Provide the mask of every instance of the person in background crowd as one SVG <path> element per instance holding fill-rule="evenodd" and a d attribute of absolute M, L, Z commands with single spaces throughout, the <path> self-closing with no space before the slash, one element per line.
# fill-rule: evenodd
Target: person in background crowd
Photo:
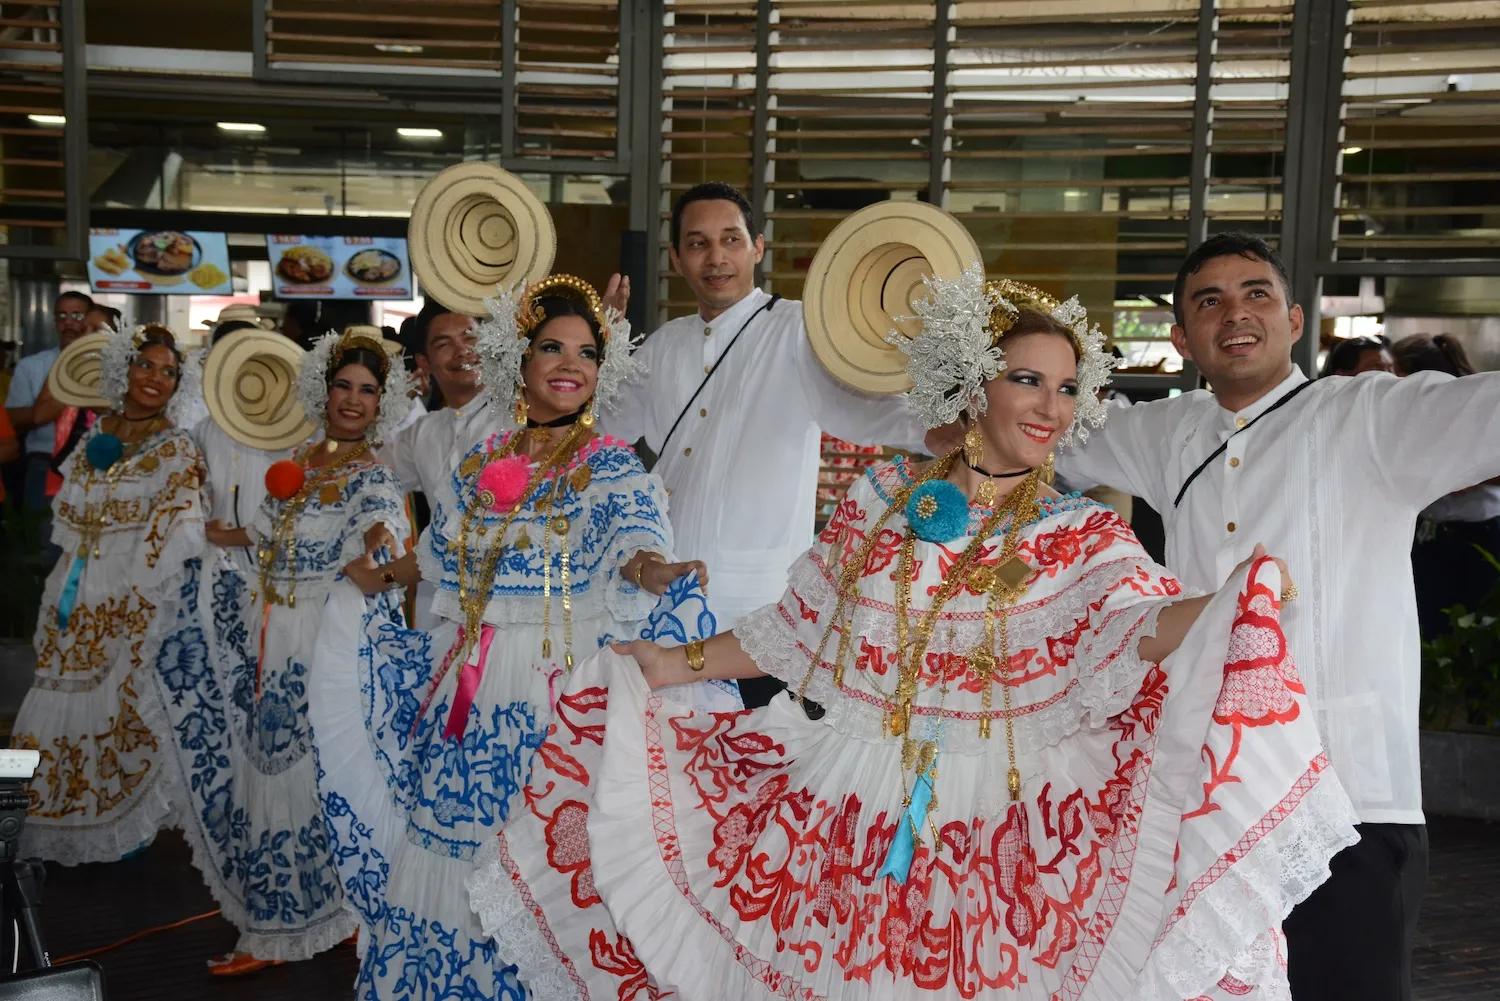
<path fill-rule="evenodd" d="M 1319 373 L 1319 378 L 1331 376 L 1352 376 L 1372 371 L 1390 373 L 1396 370 L 1389 339 L 1382 335 L 1346 338 L 1336 341 L 1328 353 Z"/>
<path fill-rule="evenodd" d="M 32 511 L 46 511 L 55 487 L 49 491 L 48 475 L 51 471 L 55 447 L 55 422 L 66 408 L 45 392 L 46 379 L 60 352 L 87 331 L 87 314 L 93 303 L 89 296 L 79 292 L 68 291 L 58 296 L 55 302 L 54 321 L 58 344 L 22 358 L 17 365 L 7 393 L 5 405 L 15 432 L 23 436 L 24 469 L 23 506 Z"/>
<path fill-rule="evenodd" d="M 1473 610 L 1500 580 L 1500 575 L 1478 549 L 1500 559 L 1500 482 L 1488 481 L 1449 494 L 1426 507 L 1419 517 L 1412 555 L 1419 622 L 1424 641 L 1449 633 L 1451 625 L 1445 609 L 1460 605 Z M 1393 347 L 1397 373 L 1405 377 L 1421 371 L 1438 371 L 1456 377 L 1473 375 L 1476 370 L 1458 339 L 1446 334 L 1416 334 L 1398 340 Z"/>
<path fill-rule="evenodd" d="M 87 310 L 85 321 L 86 330 L 91 333 L 116 329 L 123 323 L 123 314 L 119 309 L 98 303 L 93 303 Z"/>
<path fill-rule="evenodd" d="M 1331 878 L 1291 912 L 1284 924 L 1293 998 L 1326 1001 L 1410 1001 L 1414 932 L 1426 880 L 1427 848 L 1418 747 L 1419 638 L 1406 525 L 1441 495 L 1500 473 L 1500 373 L 1457 379 L 1431 371 L 1400 379 L 1380 377 L 1308 380 L 1291 360 L 1292 347 L 1304 333 L 1302 307 L 1292 302 L 1287 268 L 1262 239 L 1238 232 L 1216 235 L 1192 251 L 1179 270 L 1174 287 L 1173 346 L 1197 365 L 1213 388 L 1120 410 L 1080 449 L 1059 457 L 1059 468 L 1077 482 L 1102 482 L 1140 496 L 1164 516 L 1167 564 L 1188 587 L 1212 587 L 1259 542 L 1280 556 L 1316 593 L 1291 608 L 1283 619 L 1292 654 L 1301 670 L 1328 754 L 1359 815 L 1361 841 L 1334 858 Z"/>
<path fill-rule="evenodd" d="M 923 431 L 897 396 L 879 397 L 854 392 L 828 373 L 812 352 L 799 303 L 780 299 L 755 288 L 755 269 L 766 247 L 748 200 L 725 182 L 707 182 L 685 192 L 674 205 L 670 228 L 672 266 L 693 291 L 699 309 L 660 327 L 638 350 L 647 374 L 622 391 L 618 403 L 601 414 L 606 431 L 633 443 L 641 438 L 657 457 L 653 470 L 666 484 L 680 550 L 705 561 L 714 573 L 713 600 L 721 629 L 730 629 L 747 613 L 777 600 L 786 586 L 788 567 L 813 541 L 821 430 L 855 444 L 891 444 L 911 451 L 924 452 Z M 764 705 L 781 686 L 770 679 L 748 679 L 742 685 L 748 705 Z"/>
<path fill-rule="evenodd" d="M 20 457 L 20 446 L 6 410 L 0 408 L 0 465 L 8 464 Z M 0 503 L 5 500 L 5 488 L 3 482 L 0 482 Z"/>

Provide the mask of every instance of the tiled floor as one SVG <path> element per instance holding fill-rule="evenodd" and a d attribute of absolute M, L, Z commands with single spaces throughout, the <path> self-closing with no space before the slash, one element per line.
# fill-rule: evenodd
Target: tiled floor
<path fill-rule="evenodd" d="M 1418 1001 L 1493 1001 L 1500 998 L 1500 910 L 1493 905 L 1500 892 L 1500 825 L 1437 818 L 1430 823 L 1431 868 L 1416 957 Z M 233 947 L 235 931 L 216 916 L 151 936 L 96 957 L 106 971 L 109 1001 L 162 1001 L 195 998 L 329 1001 L 350 998 L 356 963 L 353 947 L 345 946 L 310 961 L 273 968 L 248 978 L 224 981 L 207 976 L 203 961 Z M 215 906 L 192 867 L 184 843 L 175 835 L 162 835 L 144 856 L 114 864 L 71 869 L 49 868 L 43 920 L 55 958 L 110 943 L 142 929 L 212 911 Z"/>

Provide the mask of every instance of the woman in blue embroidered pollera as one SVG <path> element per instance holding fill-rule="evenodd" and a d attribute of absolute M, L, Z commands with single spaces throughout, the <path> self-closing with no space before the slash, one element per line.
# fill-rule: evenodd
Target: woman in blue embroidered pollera
<path fill-rule="evenodd" d="M 1256 551 L 1214 595 L 1188 597 L 1110 509 L 1046 485 L 1050 449 L 1105 417 L 1098 395 L 1111 366 L 1081 306 L 1012 281 L 988 282 L 976 264 L 957 278 L 931 277 L 916 335 L 890 334 L 909 354 L 909 405 L 928 428 L 965 422 L 964 446 L 930 463 L 881 463 L 852 485 L 813 547 L 793 565 L 784 597 L 703 644 L 630 643 L 583 664 L 559 702 L 557 727 L 538 755 L 522 816 L 482 851 L 471 899 L 536 1000 L 684 1001 L 1169 1001 L 1288 996 L 1280 918 L 1327 875 L 1329 858 L 1355 838 L 1352 807 L 1329 767 L 1277 617 L 1294 594 L 1275 561 Z M 761 709 L 702 713 L 663 701 L 674 687 L 697 678 L 781 677 L 792 690 Z M 800 692 L 826 710 L 813 719 L 794 695 Z"/>
<path fill-rule="evenodd" d="M 172 605 L 191 562 L 204 551 L 204 460 L 185 430 L 175 424 L 183 360 L 167 327 L 148 326 L 87 336 L 65 350 L 52 377 L 70 404 L 93 398 L 109 409 L 64 465 L 64 482 L 54 502 L 53 539 L 63 554 L 47 581 L 35 635 L 38 673 L 12 728 L 11 747 L 39 750 L 42 759 L 29 788 L 31 804 L 20 842 L 21 854 L 64 864 L 114 861 L 150 842 L 160 827 L 170 826 L 174 807 L 167 764 L 169 739 L 160 701 L 150 679 L 151 659 L 172 621 Z M 86 387 L 90 365 L 77 363 L 97 350 L 96 387 Z"/>
<path fill-rule="evenodd" d="M 247 529 L 209 525 L 208 539 L 217 546 L 248 547 L 257 554 L 254 577 L 214 564 L 183 585 L 176 631 L 161 649 L 155 676 L 175 735 L 183 827 L 198 867 L 227 920 L 241 932 L 234 952 L 210 961 L 210 971 L 222 977 L 250 973 L 272 963 L 307 959 L 348 939 L 358 924 L 345 902 L 320 810 L 307 693 L 314 640 L 327 617 L 326 597 L 341 569 L 360 554 L 401 534 L 405 519 L 402 489 L 394 473 L 371 453 L 375 442 L 392 432 L 407 410 L 405 371 L 370 334 L 353 327 L 343 335 L 328 334 L 302 357 L 296 387 L 305 413 L 324 430 L 324 437 L 269 467 L 267 497 Z M 371 602 L 370 615 L 398 622 L 397 604 L 383 597 Z"/>
<path fill-rule="evenodd" d="M 593 405 L 616 391 L 632 368 L 627 325 L 585 282 L 556 274 L 524 291 L 494 299 L 477 343 L 485 384 L 497 398 L 496 412 L 517 420 L 453 460 L 453 473 L 433 501 L 432 521 L 413 556 L 379 566 L 368 560 L 349 567 L 349 576 L 365 593 L 409 585 L 419 576 L 434 584 L 433 614 L 440 624 L 430 632 L 397 629 L 372 616 L 358 635 L 350 635 L 344 610 L 330 616 L 314 669 L 312 708 L 318 735 L 324 805 L 354 902 L 368 928 L 357 987 L 360 999 L 524 998 L 511 963 L 482 933 L 464 891 L 473 853 L 512 817 L 572 664 L 611 639 L 635 638 L 670 585 L 707 583 L 701 563 L 674 563 L 663 488 L 625 443 L 595 433 Z M 360 597 L 351 586 L 334 595 L 357 610 Z"/>

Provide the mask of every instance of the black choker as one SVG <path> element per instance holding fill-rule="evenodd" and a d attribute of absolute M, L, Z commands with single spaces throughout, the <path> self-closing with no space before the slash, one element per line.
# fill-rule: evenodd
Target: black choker
<path fill-rule="evenodd" d="M 128 422 L 137 423 L 151 421 L 161 416 L 164 411 L 160 410 L 143 417 L 128 417 L 122 410 L 118 415 L 121 420 Z"/>
<path fill-rule="evenodd" d="M 564 415 L 546 422 L 539 422 L 528 417 L 526 424 L 526 428 L 557 428 L 570 426 L 576 424 L 584 411 L 580 411 Z"/>
<path fill-rule="evenodd" d="M 995 479 L 1013 478 L 1031 473 L 1034 469 L 1030 467 L 1016 471 L 1010 472 L 1006 472 L 992 473 L 979 466 L 971 464 L 965 458 L 965 465 L 973 471 L 988 478 Z"/>
<path fill-rule="evenodd" d="M 353 443 L 365 440 L 364 435 L 348 438 L 341 438 L 329 435 L 325 436 L 325 440 L 343 443 Z"/>

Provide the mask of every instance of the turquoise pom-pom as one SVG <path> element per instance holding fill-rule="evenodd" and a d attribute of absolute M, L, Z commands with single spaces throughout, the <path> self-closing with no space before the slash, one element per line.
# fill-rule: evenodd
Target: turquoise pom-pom
<path fill-rule="evenodd" d="M 907 519 L 915 535 L 924 541 L 935 543 L 947 543 L 967 534 L 969 519 L 968 500 L 960 488 L 946 480 L 932 480 L 916 488 L 908 499 L 905 511 Z"/>
<path fill-rule="evenodd" d="M 85 454 L 88 461 L 95 470 L 104 471 L 113 466 L 123 455 L 123 443 L 116 435 L 105 433 L 100 433 L 91 438 L 86 445 Z"/>

